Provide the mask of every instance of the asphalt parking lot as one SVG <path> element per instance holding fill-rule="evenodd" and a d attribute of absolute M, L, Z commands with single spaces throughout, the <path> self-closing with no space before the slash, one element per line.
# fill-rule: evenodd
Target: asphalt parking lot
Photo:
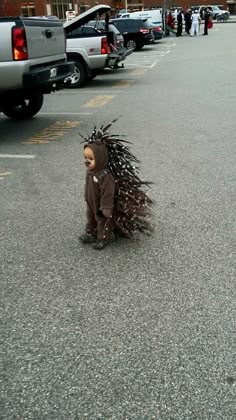
<path fill-rule="evenodd" d="M 235 50 L 235 25 L 219 25 L 206 37 L 176 39 L 172 37 L 129 56 L 124 69 L 102 73 L 84 89 L 64 91 L 48 96 L 39 115 L 27 123 L 13 122 L 0 116 L 0 178 L 1 212 L 0 248 L 1 326 L 1 400 L 0 417 L 4 420 L 152 419 L 161 420 L 234 420 L 236 395 L 235 348 L 235 130 Z M 78 238 L 85 226 L 84 181 L 85 175 L 80 134 L 91 133 L 93 126 L 108 122 L 117 116 L 121 116 L 112 129 L 113 133 L 126 134 L 134 152 L 141 160 L 141 176 L 154 182 L 148 194 L 155 200 L 154 212 L 155 230 L 151 236 L 135 242 L 119 240 L 100 253 L 79 243 Z"/>

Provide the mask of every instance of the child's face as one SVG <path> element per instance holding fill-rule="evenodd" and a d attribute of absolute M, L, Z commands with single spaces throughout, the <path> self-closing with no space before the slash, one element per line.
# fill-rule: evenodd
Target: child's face
<path fill-rule="evenodd" d="M 91 170 L 95 169 L 95 156 L 93 151 L 90 147 L 86 147 L 84 150 L 84 154 L 85 164 L 88 169 Z"/>

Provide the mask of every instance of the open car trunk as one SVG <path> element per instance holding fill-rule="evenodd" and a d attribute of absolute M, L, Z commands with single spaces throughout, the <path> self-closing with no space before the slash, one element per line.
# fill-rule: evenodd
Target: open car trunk
<path fill-rule="evenodd" d="M 91 21 L 95 22 L 99 22 L 102 17 L 104 22 L 105 16 L 111 9 L 111 7 L 107 5 L 98 5 L 95 6 L 68 22 L 64 23 L 64 29 L 66 34 L 68 34 L 82 26 L 89 26 Z M 121 48 L 117 47 L 115 40 L 115 36 L 114 32 L 109 30 L 109 17 L 107 18 L 108 23 L 104 29 L 105 30 L 101 30 L 101 27 L 97 28 L 101 33 L 106 34 L 107 39 L 110 50 L 107 60 L 107 67 L 116 68 L 118 67 L 119 62 L 124 61 L 126 57 L 132 53 L 134 49 L 128 50 L 122 46 Z M 96 23 L 91 26 L 97 26 Z"/>
<path fill-rule="evenodd" d="M 110 6 L 106 5 L 99 5 L 95 6 L 83 13 L 73 19 L 69 21 L 64 23 L 64 29 L 66 34 L 78 28 L 79 27 L 83 26 L 87 23 L 92 20 L 95 20 L 99 18 L 104 14 L 109 12 L 111 8 Z"/>

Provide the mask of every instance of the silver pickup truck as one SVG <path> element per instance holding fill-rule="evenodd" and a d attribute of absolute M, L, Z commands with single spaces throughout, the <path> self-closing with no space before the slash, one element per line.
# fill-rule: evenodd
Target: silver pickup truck
<path fill-rule="evenodd" d="M 65 87 L 64 80 L 74 72 L 74 62 L 67 62 L 65 36 L 63 26 L 58 20 L 51 20 L 47 18 L 22 18 L 6 17 L 0 19 L 0 112 L 13 119 L 25 119 L 30 118 L 38 112 L 42 106 L 43 102 L 43 95 Z"/>

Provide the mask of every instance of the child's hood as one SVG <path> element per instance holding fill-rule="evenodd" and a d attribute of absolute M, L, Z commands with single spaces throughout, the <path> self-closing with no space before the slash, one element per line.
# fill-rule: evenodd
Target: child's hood
<path fill-rule="evenodd" d="M 104 143 L 99 143 L 101 144 L 95 143 L 89 143 L 85 145 L 84 148 L 88 147 L 93 150 L 95 158 L 95 168 L 91 171 L 88 172 L 99 172 L 106 168 L 108 164 L 108 150 Z"/>

